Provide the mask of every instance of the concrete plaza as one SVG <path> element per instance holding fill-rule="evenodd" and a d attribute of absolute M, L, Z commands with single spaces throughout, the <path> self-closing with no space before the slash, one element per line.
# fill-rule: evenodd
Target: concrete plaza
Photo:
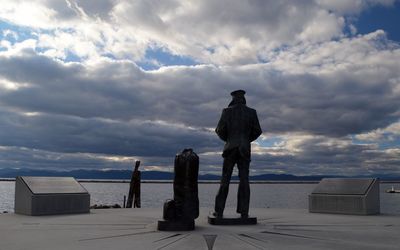
<path fill-rule="evenodd" d="M 215 249 L 297 249 L 400 249 L 400 216 L 383 214 L 374 216 L 339 215 L 329 214 L 318 214 L 310 213 L 306 210 L 284 209 L 251 209 L 251 215 L 258 216 L 258 224 L 254 226 L 212 226 L 207 223 L 207 216 L 210 209 L 204 207 L 200 211 L 200 216 L 196 221 L 196 230 L 184 232 L 165 232 L 157 231 L 157 222 L 162 214 L 162 209 L 139 208 L 141 209 L 115 209 L 93 210 L 88 214 L 45 216 L 34 217 L 15 214 L 0 214 L 0 250 L 63 250 L 77 250 L 84 249 L 88 250 L 139 249 Z M 234 213 L 229 208 L 226 213 Z"/>

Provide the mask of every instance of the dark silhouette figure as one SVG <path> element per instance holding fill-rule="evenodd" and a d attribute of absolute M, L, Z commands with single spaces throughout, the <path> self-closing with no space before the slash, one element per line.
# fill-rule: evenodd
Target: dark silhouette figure
<path fill-rule="evenodd" d="M 220 138 L 226 142 L 224 148 L 222 155 L 224 159 L 220 187 L 216 198 L 214 215 L 217 217 L 222 217 L 225 206 L 226 199 L 228 194 L 231 177 L 234 165 L 237 164 L 239 172 L 239 177 L 240 181 L 238 191 L 237 213 L 240 213 L 242 218 L 248 218 L 250 196 L 249 175 L 249 166 L 251 158 L 251 147 L 250 143 L 258 138 L 262 133 L 256 111 L 246 106 L 246 101 L 244 96 L 245 90 L 236 90 L 231 93 L 232 99 L 228 107 L 223 110 L 220 120 L 215 131 Z"/>

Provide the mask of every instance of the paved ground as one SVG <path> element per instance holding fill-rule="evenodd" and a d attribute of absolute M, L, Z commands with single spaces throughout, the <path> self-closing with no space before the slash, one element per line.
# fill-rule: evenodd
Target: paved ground
<path fill-rule="evenodd" d="M 85 249 L 89 250 L 140 249 L 177 249 L 181 250 L 192 249 L 230 249 L 325 249 L 400 249 L 400 216 L 390 215 L 364 216 L 317 214 L 311 214 L 304 210 L 278 209 L 252 209 L 252 214 L 258 217 L 259 224 L 254 226 L 212 226 L 207 224 L 208 209 L 201 209 L 201 215 L 196 221 L 196 230 L 188 232 L 161 232 L 156 230 L 156 224 L 162 213 L 161 209 L 126 209 L 92 210 L 90 214 L 34 217 L 12 214 L 0 214 L 0 250 L 50 250 L 61 249 L 76 250 Z"/>

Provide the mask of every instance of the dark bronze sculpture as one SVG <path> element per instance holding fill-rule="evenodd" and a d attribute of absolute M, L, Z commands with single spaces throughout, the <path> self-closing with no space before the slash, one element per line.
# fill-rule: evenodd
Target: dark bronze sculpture
<path fill-rule="evenodd" d="M 224 148 L 222 156 L 224 157 L 221 181 L 219 190 L 215 200 L 215 211 L 213 214 L 214 218 L 222 218 L 229 189 L 229 186 L 234 165 L 238 167 L 240 180 L 238 192 L 237 213 L 241 214 L 242 221 L 248 219 L 250 195 L 249 176 L 249 166 L 251 158 L 251 147 L 250 143 L 258 138 L 262 132 L 257 115 L 256 110 L 250 108 L 246 106 L 246 100 L 244 96 L 245 90 L 236 90 L 231 93 L 232 99 L 228 107 L 223 110 L 221 117 L 215 130 L 220 139 L 226 142 Z M 229 223 L 225 221 L 221 224 Z M 216 224 L 211 222 L 209 223 Z"/>
<path fill-rule="evenodd" d="M 194 153 L 192 149 L 184 149 L 181 153 L 176 155 L 174 165 L 174 173 L 175 173 L 173 186 L 174 192 L 174 200 L 168 200 L 164 203 L 163 218 L 165 220 L 158 222 L 158 230 L 165 231 L 170 231 L 193 230 L 195 225 L 194 221 L 199 215 L 198 183 L 199 158 L 196 153 Z"/>

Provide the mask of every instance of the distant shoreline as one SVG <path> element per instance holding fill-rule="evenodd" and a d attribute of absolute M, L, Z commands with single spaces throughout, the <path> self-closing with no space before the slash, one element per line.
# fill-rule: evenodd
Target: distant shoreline
<path fill-rule="evenodd" d="M 319 182 L 320 181 L 312 180 L 257 180 L 255 181 L 250 181 L 251 184 L 318 184 Z M 85 183 L 128 183 L 131 181 L 129 180 L 117 180 L 97 179 L 78 179 L 77 178 L 78 182 Z M 158 184 L 166 184 L 173 183 L 173 180 L 142 180 L 141 183 Z M 198 183 L 201 184 L 219 184 L 219 180 L 199 180 Z M 380 180 L 381 183 L 389 184 L 394 183 L 400 183 L 400 180 Z M 0 178 L 0 182 L 14 182 L 16 178 Z M 239 181 L 237 180 L 232 180 L 231 183 L 239 183 Z"/>

